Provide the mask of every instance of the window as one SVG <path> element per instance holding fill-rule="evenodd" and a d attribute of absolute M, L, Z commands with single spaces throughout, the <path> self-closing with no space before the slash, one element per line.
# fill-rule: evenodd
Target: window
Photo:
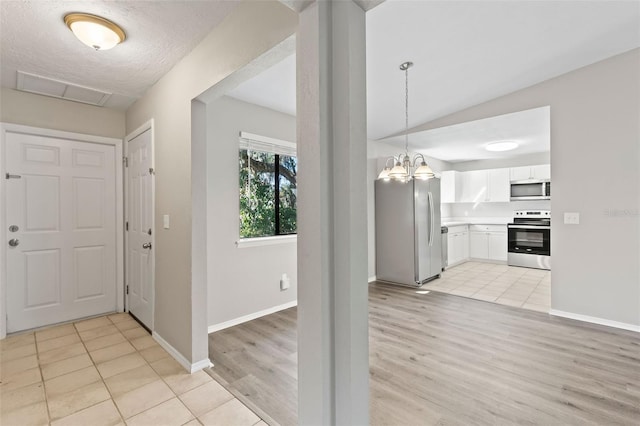
<path fill-rule="evenodd" d="M 295 144 L 242 132 L 240 138 L 239 154 L 240 224 L 240 238 L 249 238 L 296 234 L 297 162 L 295 148 Z"/>

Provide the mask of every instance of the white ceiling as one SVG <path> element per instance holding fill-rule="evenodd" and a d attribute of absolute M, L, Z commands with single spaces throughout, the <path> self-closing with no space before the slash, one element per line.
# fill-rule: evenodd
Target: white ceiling
<path fill-rule="evenodd" d="M 410 71 L 409 89 L 410 93 L 409 124 L 410 128 L 454 112 L 529 86 L 640 46 L 640 1 L 412 1 L 388 0 L 367 13 L 367 94 L 369 139 L 381 139 L 404 131 L 404 73 L 397 69 L 401 63 L 411 59 L 415 65 Z M 295 61 L 291 57 L 269 71 L 255 77 L 228 94 L 234 97 L 288 113 L 295 111 Z"/>
<path fill-rule="evenodd" d="M 465 161 L 477 160 L 498 159 L 550 151 L 550 108 L 547 106 L 459 124 L 430 130 L 412 133 L 409 138 L 409 150 L 421 153 L 429 157 L 455 163 Z M 497 152 L 490 152 L 485 149 L 487 144 L 500 141 L 516 141 L 520 146 L 513 151 Z M 404 136 L 397 136 L 385 142 L 398 147 L 398 152 L 404 151 Z"/>
<path fill-rule="evenodd" d="M 292 115 L 296 115 L 296 69 L 295 54 L 286 58 L 269 69 L 246 81 L 231 91 L 227 93 L 227 95 L 240 100 L 258 105 Z"/>
<path fill-rule="evenodd" d="M 166 73 L 196 45 L 238 5 L 235 1 L 11 1 L 1 0 L 0 5 L 0 82 L 3 87 L 16 88 L 16 71 L 19 70 L 75 84 L 114 93 L 104 106 L 125 109 Z M 99 15 L 111 20 L 123 28 L 127 36 L 124 43 L 108 51 L 94 51 L 77 40 L 64 24 L 63 17 L 70 12 L 81 12 Z"/>

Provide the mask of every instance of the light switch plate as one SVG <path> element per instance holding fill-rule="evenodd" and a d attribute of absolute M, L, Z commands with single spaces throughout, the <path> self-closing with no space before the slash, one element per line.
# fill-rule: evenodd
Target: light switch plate
<path fill-rule="evenodd" d="M 564 215 L 564 223 L 567 224 L 577 225 L 580 221 L 580 214 L 577 212 L 565 212 Z"/>
<path fill-rule="evenodd" d="M 163 215 L 163 225 L 164 229 L 169 229 L 170 227 L 170 220 L 169 215 Z"/>

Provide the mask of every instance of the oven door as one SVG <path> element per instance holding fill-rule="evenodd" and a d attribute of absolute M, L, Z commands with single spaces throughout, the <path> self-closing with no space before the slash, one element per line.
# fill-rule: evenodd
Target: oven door
<path fill-rule="evenodd" d="M 531 254 L 550 256 L 550 226 L 528 225 L 508 224 L 508 252 L 512 253 Z"/>

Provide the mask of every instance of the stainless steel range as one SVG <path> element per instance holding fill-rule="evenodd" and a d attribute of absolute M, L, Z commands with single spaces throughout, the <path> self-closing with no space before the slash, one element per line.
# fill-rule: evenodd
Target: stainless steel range
<path fill-rule="evenodd" d="M 551 257 L 550 254 L 550 231 L 551 227 L 550 222 L 551 218 L 550 211 L 540 210 L 519 210 L 514 212 L 514 218 L 513 223 L 508 223 L 508 255 L 507 259 L 508 265 L 550 270 Z"/>

